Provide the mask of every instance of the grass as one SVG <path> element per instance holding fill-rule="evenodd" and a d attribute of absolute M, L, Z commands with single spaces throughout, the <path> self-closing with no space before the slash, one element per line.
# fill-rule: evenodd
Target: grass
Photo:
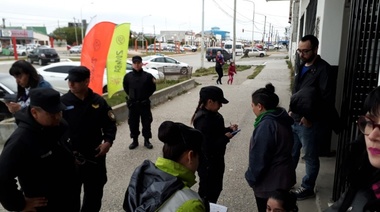
<path fill-rule="evenodd" d="M 197 69 L 192 75 L 194 77 L 198 77 L 205 76 L 209 75 L 216 74 L 215 67 L 216 66 L 211 66 L 213 67 Z M 247 69 L 251 68 L 251 66 L 245 65 L 236 65 L 236 71 L 238 72 L 243 71 Z M 228 73 L 228 65 L 224 65 L 223 68 L 223 73 L 226 74 Z"/>
<path fill-rule="evenodd" d="M 112 107 L 122 103 L 126 102 L 126 99 L 127 95 L 124 90 L 121 90 L 113 95 L 111 98 L 108 98 L 108 95 L 103 95 L 103 96 L 106 100 L 108 104 Z M 156 91 L 169 87 L 183 81 L 187 80 L 186 76 L 182 78 L 177 79 L 179 80 L 160 80 L 156 82 Z"/>
<path fill-rule="evenodd" d="M 246 78 L 250 79 L 254 79 L 262 70 L 265 66 L 266 65 L 257 65 L 259 66 L 255 66 L 257 67 L 255 68 L 253 73 Z"/>
<path fill-rule="evenodd" d="M 295 71 L 292 64 L 290 60 L 286 60 L 287 66 L 288 64 L 288 68 L 290 71 L 290 83 L 291 81 L 290 85 L 290 89 L 292 90 L 294 83 Z"/>

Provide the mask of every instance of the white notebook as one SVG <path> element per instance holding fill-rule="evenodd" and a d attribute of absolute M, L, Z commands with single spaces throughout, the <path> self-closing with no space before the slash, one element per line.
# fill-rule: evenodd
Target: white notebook
<path fill-rule="evenodd" d="M 210 204 L 210 212 L 227 212 L 227 209 L 229 209 L 225 206 L 217 204 L 212 203 L 208 203 Z"/>

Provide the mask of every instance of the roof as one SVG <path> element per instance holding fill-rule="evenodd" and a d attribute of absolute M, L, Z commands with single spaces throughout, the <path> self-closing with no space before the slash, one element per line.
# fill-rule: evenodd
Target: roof
<path fill-rule="evenodd" d="M 46 27 L 44 26 L 28 26 L 27 25 L 26 30 L 33 30 L 31 31 L 39 33 L 41 34 L 48 35 L 47 32 Z M 16 29 L 21 30 L 26 28 L 19 26 L 18 26 L 7 26 L 6 29 Z"/>

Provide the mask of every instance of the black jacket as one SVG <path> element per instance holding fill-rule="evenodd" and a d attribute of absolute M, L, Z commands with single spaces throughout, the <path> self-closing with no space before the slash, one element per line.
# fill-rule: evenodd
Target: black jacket
<path fill-rule="evenodd" d="M 25 201 L 24 197 L 45 197 L 49 200 L 47 207 L 41 208 L 37 211 L 77 211 L 79 204 L 79 197 L 75 196 L 75 183 L 77 177 L 75 167 L 74 158 L 68 144 L 67 129 L 67 125 L 63 120 L 59 127 L 44 127 L 37 123 L 31 115 L 28 107 L 24 110 L 20 111 L 15 114 L 16 122 L 19 124 L 17 128 L 6 142 L 0 158 L 0 201 L 4 208 L 10 211 L 21 211 L 25 206 Z M 16 179 L 17 178 L 21 187 L 19 191 Z"/>
<path fill-rule="evenodd" d="M 225 133 L 233 131 L 229 127 L 225 127 L 224 118 L 220 113 L 216 112 L 212 112 L 208 110 L 204 109 L 200 109 L 196 114 L 194 118 L 193 124 L 195 129 L 200 130 L 203 134 L 205 138 L 204 142 L 202 144 L 202 149 L 205 155 L 208 159 L 217 158 L 223 158 L 225 154 L 226 147 L 230 140 L 225 134 Z"/>
<path fill-rule="evenodd" d="M 73 144 L 74 150 L 78 151 L 88 159 L 95 159 L 94 156 L 98 153 L 95 149 L 105 140 L 106 140 L 112 143 L 115 138 L 117 130 L 115 118 L 111 108 L 107 103 L 104 98 L 89 89 L 87 97 L 83 100 L 79 99 L 70 91 L 62 96 L 60 101 L 69 108 L 63 112 L 63 118 L 69 123 L 70 131 L 70 139 Z"/>
<path fill-rule="evenodd" d="M 154 81 L 154 77 L 151 74 L 144 71 L 143 70 L 137 71 L 133 69 L 133 71 L 128 73 L 124 76 L 123 82 L 123 86 L 124 90 L 128 96 L 129 101 L 144 101 L 149 100 L 149 97 L 154 93 L 156 89 L 156 85 Z"/>
<path fill-rule="evenodd" d="M 292 117 L 298 122 L 303 117 L 311 121 L 321 120 L 325 120 L 332 117 L 337 118 L 337 113 L 335 107 L 335 94 L 336 80 L 329 64 L 318 55 L 314 63 L 306 73 L 301 78 L 300 73 L 296 74 L 289 108 L 293 113 Z M 305 64 L 303 63 L 298 68 L 298 72 L 301 71 Z"/>

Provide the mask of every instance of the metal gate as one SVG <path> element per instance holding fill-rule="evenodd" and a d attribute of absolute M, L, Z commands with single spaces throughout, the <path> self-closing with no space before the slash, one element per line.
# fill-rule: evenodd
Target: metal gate
<path fill-rule="evenodd" d="M 344 86 L 342 100 L 341 115 L 345 130 L 339 136 L 336 163 L 336 167 L 334 179 L 333 200 L 336 201 L 345 190 L 347 186 L 347 183 L 342 172 L 342 165 L 349 149 L 348 144 L 356 138 L 358 131 L 356 124 L 357 117 L 362 114 L 363 101 L 369 92 L 378 86 L 379 71 L 380 49 L 379 47 L 380 43 L 380 7 L 379 0 L 351 0 L 351 10 L 349 26 L 348 44 L 346 59 L 346 67 L 344 81 Z"/>

